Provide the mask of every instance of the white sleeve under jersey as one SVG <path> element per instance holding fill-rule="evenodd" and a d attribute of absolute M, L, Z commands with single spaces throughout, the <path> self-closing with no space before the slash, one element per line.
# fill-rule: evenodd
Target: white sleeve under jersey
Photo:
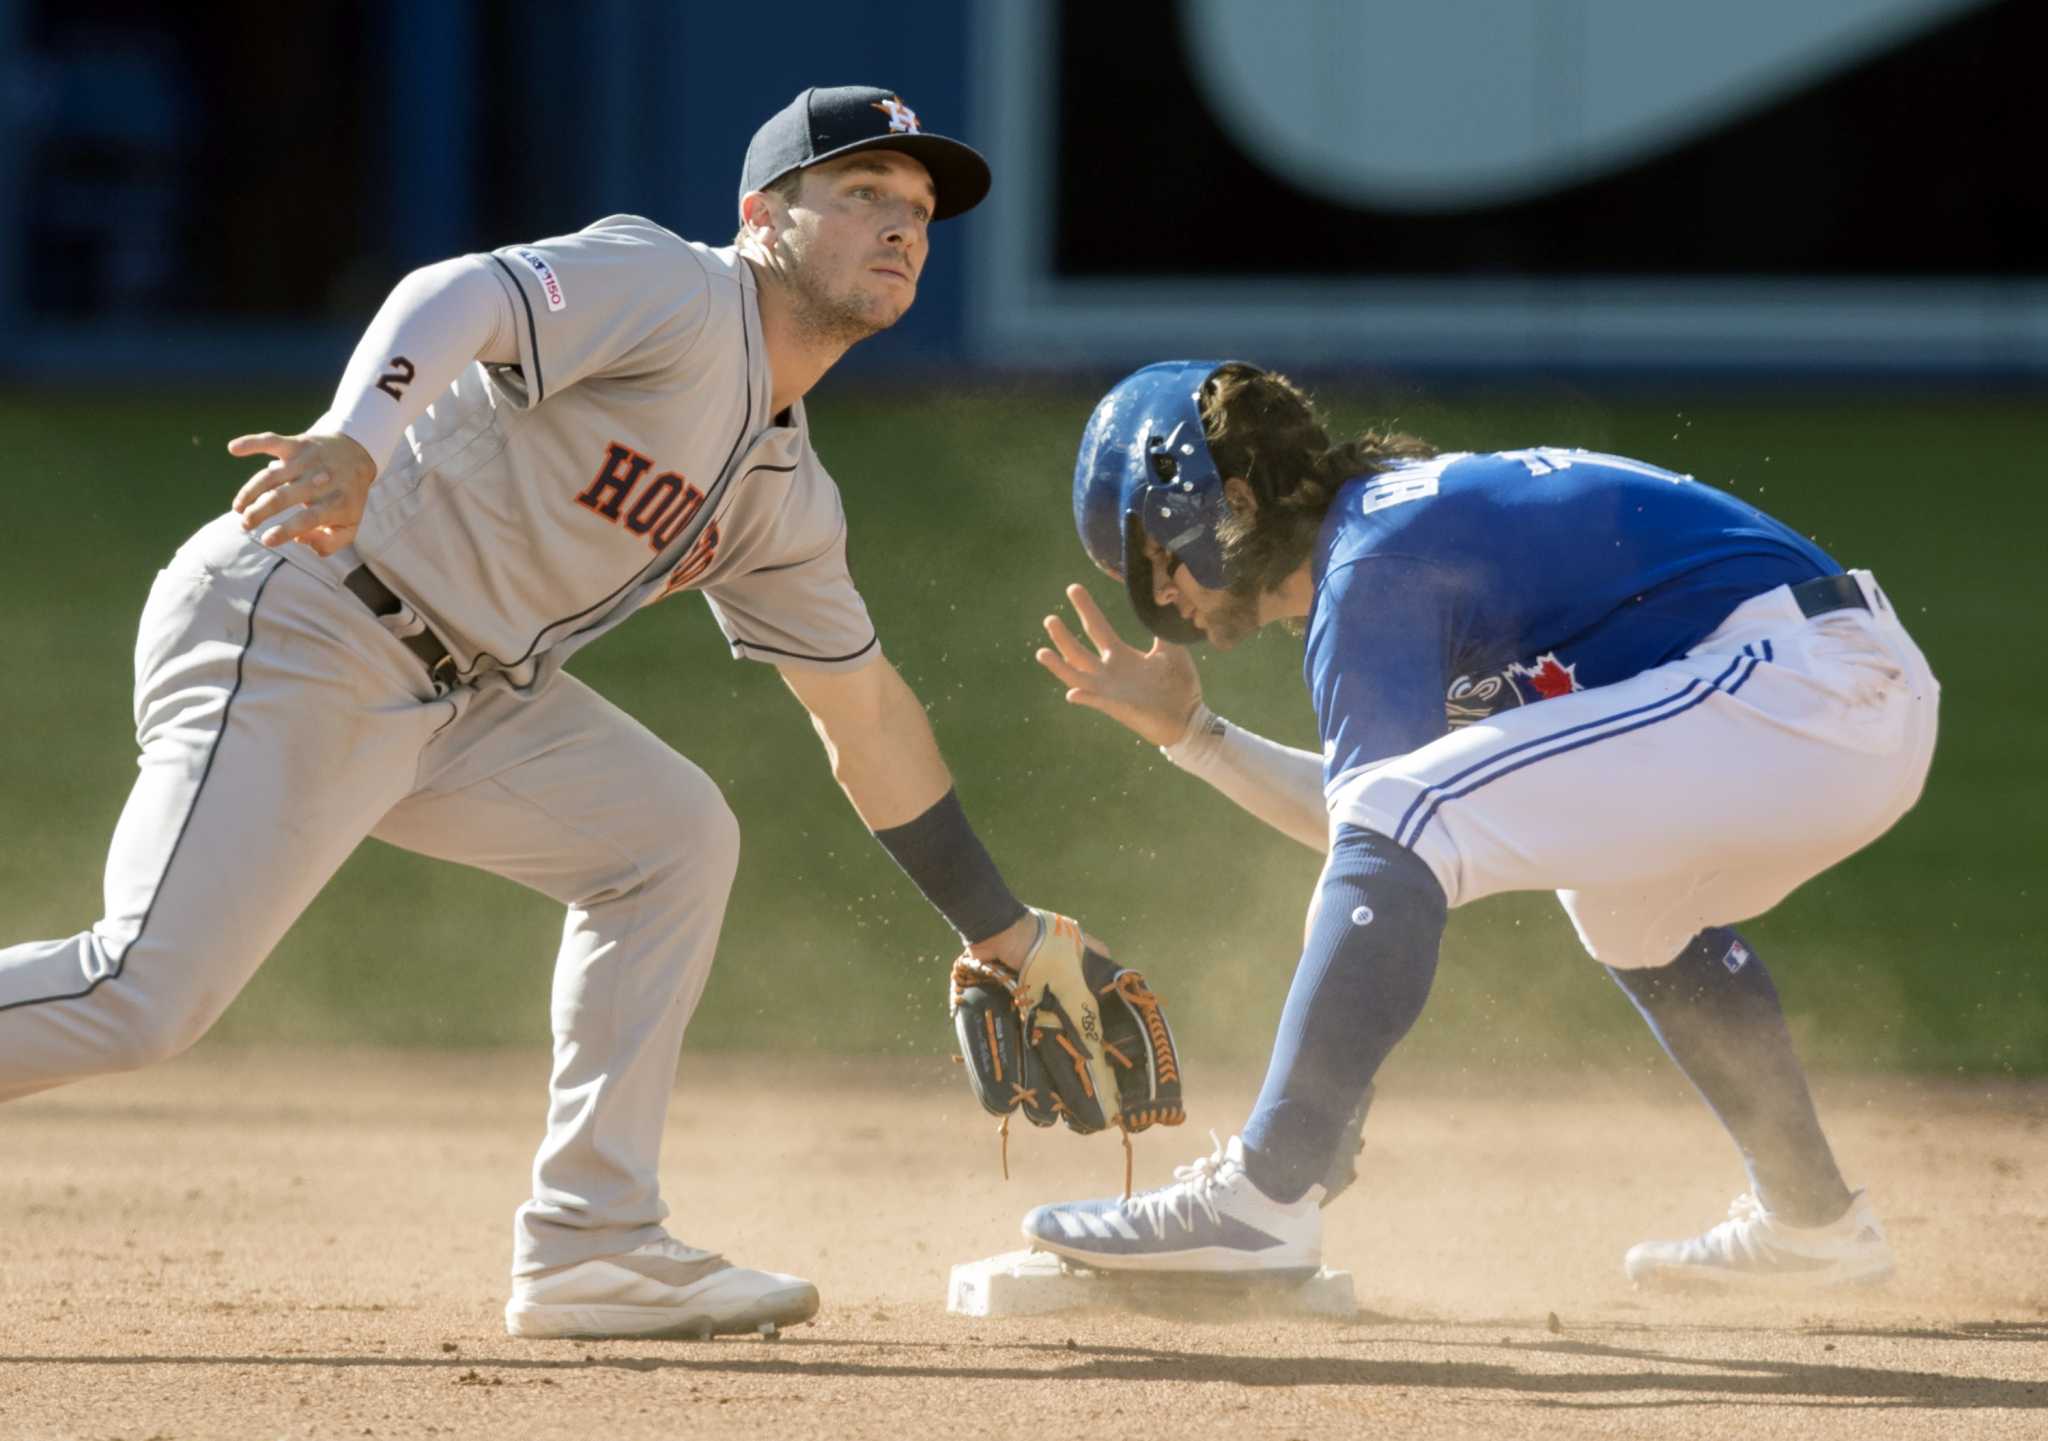
<path fill-rule="evenodd" d="M 1322 759 L 1317 754 L 1288 747 L 1232 724 L 1199 703 L 1180 742 L 1160 749 L 1170 762 L 1204 780 L 1254 816 L 1315 851 L 1326 852 L 1330 845 L 1329 819 L 1324 800 Z"/>
<path fill-rule="evenodd" d="M 338 432 L 358 441 L 382 471 L 393 458 L 406 429 L 418 420 L 430 403 L 478 359 L 509 363 L 517 358 L 511 297 L 503 291 L 501 281 L 480 257 L 465 256 L 418 269 L 401 280 L 367 327 L 342 375 L 328 410 L 308 429 L 316 433 Z"/>

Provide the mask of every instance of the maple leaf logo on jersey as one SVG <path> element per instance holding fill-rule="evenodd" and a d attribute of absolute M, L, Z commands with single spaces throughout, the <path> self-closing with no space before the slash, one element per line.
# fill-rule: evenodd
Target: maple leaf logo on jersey
<path fill-rule="evenodd" d="M 890 132 L 920 134 L 920 123 L 915 112 L 893 95 L 887 100 L 873 103 L 873 107 L 888 116 Z"/>
<path fill-rule="evenodd" d="M 1537 700 L 1550 699 L 1583 689 L 1575 675 L 1576 663 L 1564 664 L 1552 653 L 1545 653 L 1530 664 L 1513 664 L 1508 669 L 1510 675 L 1527 682 Z"/>

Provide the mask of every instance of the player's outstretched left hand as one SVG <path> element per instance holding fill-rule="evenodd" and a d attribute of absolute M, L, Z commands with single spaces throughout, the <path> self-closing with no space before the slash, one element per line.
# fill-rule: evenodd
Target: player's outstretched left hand
<path fill-rule="evenodd" d="M 1083 645 L 1059 616 L 1047 616 L 1042 623 L 1055 648 L 1037 650 L 1035 659 L 1065 685 L 1067 701 L 1099 710 L 1156 746 L 1171 746 L 1183 737 L 1201 699 L 1200 677 L 1185 648 L 1158 639 L 1143 653 L 1123 640 L 1088 592 L 1079 585 L 1069 585 L 1065 592 L 1093 649 Z"/>
<path fill-rule="evenodd" d="M 275 458 L 241 487 L 231 505 L 241 516 L 244 530 L 255 534 L 260 543 L 274 548 L 296 540 L 323 555 L 333 554 L 354 540 L 377 465 L 359 443 L 345 435 L 313 434 L 286 436 L 265 432 L 238 437 L 227 444 L 229 453 L 238 457 L 268 455 Z"/>

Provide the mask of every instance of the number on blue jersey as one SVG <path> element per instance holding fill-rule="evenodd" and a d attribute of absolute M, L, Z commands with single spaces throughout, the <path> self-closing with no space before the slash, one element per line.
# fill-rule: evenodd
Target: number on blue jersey
<path fill-rule="evenodd" d="M 1466 452 L 1439 456 L 1401 466 L 1383 473 L 1363 487 L 1360 513 L 1366 515 L 1397 505 L 1434 496 L 1439 493 L 1441 472 L 1449 463 L 1466 457 Z"/>
<path fill-rule="evenodd" d="M 1499 452 L 1501 458 L 1516 461 L 1524 465 L 1532 476 L 1542 476 L 1572 467 L 1576 463 L 1590 464 L 1681 485 L 1691 480 L 1692 476 L 1678 474 L 1629 458 L 1578 449 L 1566 449 L 1554 447 L 1537 447 Z"/>

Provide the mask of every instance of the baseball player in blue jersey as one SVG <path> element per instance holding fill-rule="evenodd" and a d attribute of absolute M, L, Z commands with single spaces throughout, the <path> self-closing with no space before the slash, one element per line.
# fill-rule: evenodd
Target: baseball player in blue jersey
<path fill-rule="evenodd" d="M 80 934 L 0 948 L 0 1101 L 162 1059 L 190 1046 L 235 997 L 303 909 L 365 836 L 493 871 L 565 906 L 550 1012 L 556 1056 L 531 1194 L 515 1215 L 509 1331 L 537 1338 L 748 1331 L 808 1319 L 819 1298 L 805 1279 L 741 1266 L 669 1235 L 657 1164 L 684 1029 L 708 976 L 737 862 L 738 823 L 705 773 L 562 669 L 577 649 L 665 597 L 701 592 L 737 656 L 774 666 L 811 717 L 848 801 L 992 975 L 1062 994 L 1061 966 L 1079 974 L 1080 927 L 1019 903 L 967 821 L 921 704 L 888 661 L 850 573 L 840 493 L 813 450 L 802 398 L 852 344 L 895 323 L 913 301 L 935 223 L 977 205 L 991 180 L 977 152 L 925 128 L 898 94 L 854 86 L 805 90 L 757 131 L 740 172 L 740 232 L 731 246 L 694 244 L 639 216 L 611 216 L 575 233 L 444 261 L 406 276 L 370 323 L 324 415 L 299 434 L 253 433 L 229 444 L 232 454 L 269 460 L 158 574 L 139 628 L 135 697 L 141 769 L 108 851 L 103 917 Z"/>
<path fill-rule="evenodd" d="M 1123 642 L 1079 586 L 1068 589 L 1086 642 L 1055 617 L 1039 659 L 1068 688 L 1067 699 L 1108 713 L 1270 824 L 1327 855 L 1262 1093 L 1241 1134 L 1161 1188 L 1129 1198 L 1039 1206 L 1023 1222 L 1032 1243 L 1097 1268 L 1292 1275 L 1319 1265 L 1325 1184 L 1377 1069 L 1423 1008 L 1449 910 L 1503 890 L 1555 890 L 1589 955 L 1606 967 L 1736 1141 L 1751 1181 L 1726 1220 L 1690 1240 L 1636 1244 L 1623 1264 L 1637 1283 L 1674 1275 L 1823 1284 L 1882 1278 L 1893 1258 L 1870 1201 L 1844 1183 L 1819 1124 L 1764 960 L 1732 927 L 1884 833 L 1920 795 L 1934 746 L 1938 687 L 1879 584 L 1738 498 L 1640 461 L 1561 448 L 1446 455 L 1411 437 L 1375 433 L 1335 446 L 1306 397 L 1282 377 L 1239 362 L 1148 366 L 1117 385 L 1093 412 L 1074 472 L 1074 516 L 1089 557 L 1119 578 L 1156 642 L 1144 653 Z M 1273 622 L 1305 629 L 1304 673 L 1323 743 L 1321 756 L 1273 744 L 1209 713 L 1182 643 L 1202 638 L 1221 648 Z"/>

